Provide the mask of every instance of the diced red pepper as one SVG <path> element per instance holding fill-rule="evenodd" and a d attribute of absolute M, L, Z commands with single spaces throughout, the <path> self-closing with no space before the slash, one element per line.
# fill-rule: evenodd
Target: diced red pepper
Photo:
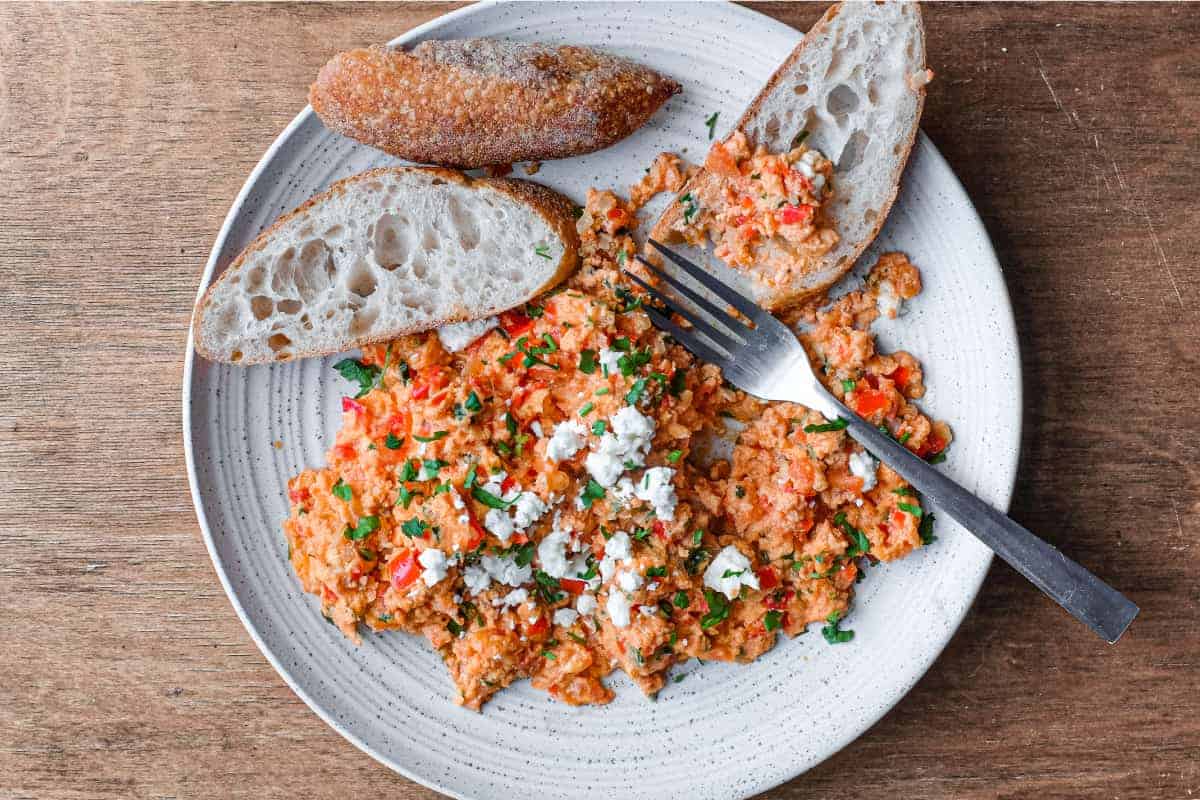
<path fill-rule="evenodd" d="M 513 309 L 502 313 L 499 318 L 500 325 L 510 337 L 517 337 L 524 333 L 528 332 L 534 325 L 533 320 L 520 310 Z"/>
<path fill-rule="evenodd" d="M 299 504 L 307 502 L 310 498 L 310 495 L 308 489 L 303 489 L 299 490 L 289 490 L 288 494 L 290 501 L 294 504 Z"/>
<path fill-rule="evenodd" d="M 930 434 L 916 451 L 917 455 L 923 458 L 927 458 L 943 451 L 948 443 L 936 434 Z"/>
<path fill-rule="evenodd" d="M 768 566 L 764 566 L 757 570 L 756 573 L 759 581 L 760 589 L 764 591 L 769 591 L 779 585 L 779 579 L 775 572 Z"/>
<path fill-rule="evenodd" d="M 565 578 L 561 578 L 559 582 L 561 588 L 573 595 L 580 595 L 587 587 L 587 583 L 581 580 Z"/>
<path fill-rule="evenodd" d="M 909 369 L 902 365 L 886 376 L 893 381 L 898 388 L 903 389 L 907 384 L 911 376 Z"/>
<path fill-rule="evenodd" d="M 751 221 L 752 217 L 745 215 L 739 215 L 734 218 L 734 224 L 739 227 Z"/>
<path fill-rule="evenodd" d="M 775 592 L 763 598 L 763 605 L 767 608 L 773 610 L 785 610 L 789 601 L 793 598 L 795 594 L 793 590 L 786 590 L 781 592 Z"/>
<path fill-rule="evenodd" d="M 617 220 L 621 219 L 625 216 L 625 212 L 620 208 L 615 206 L 606 213 L 609 220 Z"/>
<path fill-rule="evenodd" d="M 790 205 L 784 206 L 780 213 L 780 219 L 783 224 L 798 224 L 806 222 L 811 218 L 813 210 L 811 205 Z"/>
<path fill-rule="evenodd" d="M 415 582 L 422 572 L 420 565 L 417 559 L 417 553 L 413 550 L 405 550 L 392 561 L 390 567 L 392 576 L 391 581 L 393 586 L 398 589 L 403 589 Z"/>
<path fill-rule="evenodd" d="M 861 390 L 855 392 L 853 396 L 852 405 L 859 415 L 866 417 L 878 412 L 886 410 L 889 406 L 888 396 L 879 390 Z"/>
<path fill-rule="evenodd" d="M 516 480 L 514 476 L 508 474 L 501 484 L 501 490 L 502 494 L 506 494 L 516 486 Z"/>
<path fill-rule="evenodd" d="M 366 412 L 365 407 L 358 401 L 349 397 L 342 397 L 342 412 L 348 412 L 352 411 L 356 414 L 360 415 Z"/>
<path fill-rule="evenodd" d="M 333 446 L 333 454 L 338 458 L 345 460 L 353 460 L 356 456 L 356 450 L 353 444 L 349 443 L 343 443 Z"/>
<path fill-rule="evenodd" d="M 657 519 L 653 522 L 652 529 L 653 533 L 661 540 L 665 542 L 669 541 L 669 537 L 666 531 L 665 526 L 662 521 Z"/>
<path fill-rule="evenodd" d="M 430 386 L 427 384 L 422 383 L 414 386 L 411 396 L 412 400 L 421 400 L 429 396 Z"/>
<path fill-rule="evenodd" d="M 532 635 L 536 635 L 544 633 L 549 630 L 549 617 L 545 614 L 540 614 L 536 621 L 528 625 L 527 632 Z"/>
<path fill-rule="evenodd" d="M 409 433 L 411 422 L 411 417 L 407 412 L 402 411 L 389 415 L 385 422 L 385 427 L 387 431 L 395 434 L 405 434 Z"/>

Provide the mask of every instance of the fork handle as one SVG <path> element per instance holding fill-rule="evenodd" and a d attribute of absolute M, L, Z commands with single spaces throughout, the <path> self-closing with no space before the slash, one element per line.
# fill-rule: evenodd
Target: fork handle
<path fill-rule="evenodd" d="M 1077 619 L 1084 623 L 1110 643 L 1115 643 L 1139 612 L 1138 606 L 1079 564 L 1008 517 L 951 480 L 908 449 L 880 431 L 834 398 L 830 397 L 848 423 L 847 432 L 952 518 L 961 524 L 1004 560 Z"/>

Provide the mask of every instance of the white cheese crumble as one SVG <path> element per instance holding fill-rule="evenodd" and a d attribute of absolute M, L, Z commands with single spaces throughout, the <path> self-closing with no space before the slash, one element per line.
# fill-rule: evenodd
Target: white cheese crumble
<path fill-rule="evenodd" d="M 530 425 L 530 429 L 536 437 L 541 438 L 544 436 L 543 430 L 539 420 L 534 420 Z"/>
<path fill-rule="evenodd" d="M 513 558 L 506 556 L 498 556 L 484 555 L 480 560 L 480 565 L 492 579 L 500 583 L 515 587 L 527 582 L 532 578 L 532 569 L 531 565 L 518 566 Z"/>
<path fill-rule="evenodd" d="M 569 420 L 559 424 L 547 444 L 545 453 L 547 460 L 556 463 L 573 457 L 586 443 L 586 432 L 584 427 L 579 421 Z"/>
<path fill-rule="evenodd" d="M 606 610 L 614 626 L 620 628 L 627 627 L 630 623 L 630 613 L 632 605 L 630 600 L 624 593 L 615 590 L 610 592 L 606 604 Z"/>
<path fill-rule="evenodd" d="M 624 531 L 615 531 L 605 544 L 605 556 L 618 560 L 628 559 L 631 554 L 631 540 L 629 534 Z"/>
<path fill-rule="evenodd" d="M 562 608 L 555 611 L 553 618 L 554 624 L 564 627 L 568 627 L 572 626 L 579 616 L 579 612 L 570 608 Z"/>
<path fill-rule="evenodd" d="M 622 353 L 608 348 L 603 348 L 599 353 L 599 362 L 603 370 L 605 376 L 619 374 L 620 370 L 619 363 Z"/>
<path fill-rule="evenodd" d="M 487 590 L 491 582 L 491 577 L 487 570 L 478 565 L 469 565 L 464 569 L 463 574 L 465 585 L 469 592 L 473 595 L 477 595 Z"/>
<path fill-rule="evenodd" d="M 650 503 L 654 508 L 657 518 L 668 521 L 673 520 L 677 502 L 677 498 L 672 479 L 675 473 L 674 469 L 663 467 L 655 467 L 647 470 L 637 485 L 636 490 L 637 497 Z"/>
<path fill-rule="evenodd" d="M 437 335 L 444 349 L 450 352 L 457 352 L 467 347 L 481 336 L 498 326 L 498 319 L 494 316 L 483 319 L 456 323 L 445 324 L 437 329 Z"/>
<path fill-rule="evenodd" d="M 874 488 L 877 484 L 877 473 L 878 463 L 867 452 L 856 452 L 849 455 L 849 467 L 852 474 L 862 479 L 863 483 L 862 491 L 866 492 Z"/>
<path fill-rule="evenodd" d="M 498 538 L 503 543 L 507 544 L 515 531 L 513 520 L 503 510 L 497 509 L 489 509 L 485 517 L 484 524 L 487 530 Z"/>
<path fill-rule="evenodd" d="M 902 300 L 897 293 L 893 284 L 888 279 L 880 282 L 877 293 L 877 307 L 882 317 L 894 319 L 903 312 L 902 307 Z"/>
<path fill-rule="evenodd" d="M 518 530 L 527 528 L 545 514 L 548 508 L 544 501 L 533 492 L 524 492 L 519 495 L 514 505 L 513 523 Z"/>
<path fill-rule="evenodd" d="M 554 578 L 561 578 L 566 576 L 571 565 L 566 556 L 566 546 L 569 536 L 566 532 L 555 530 L 541 540 L 537 548 L 537 554 L 543 571 Z"/>
<path fill-rule="evenodd" d="M 418 561 L 424 569 L 421 576 L 426 585 L 432 587 L 447 576 L 448 562 L 443 552 L 435 548 L 427 548 L 418 557 Z"/>
<path fill-rule="evenodd" d="M 594 595 L 586 593 L 580 595 L 576 601 L 576 610 L 582 615 L 588 615 L 593 614 L 597 607 L 597 603 Z"/>
<path fill-rule="evenodd" d="M 605 488 L 613 487 L 626 469 L 626 464 L 641 466 L 653 440 L 655 426 L 653 420 L 643 415 L 634 406 L 624 406 L 609 419 L 611 431 L 600 437 L 593 451 L 585 461 L 585 466 L 592 478 Z"/>
<path fill-rule="evenodd" d="M 613 487 L 608 491 L 607 497 L 616 509 L 622 508 L 635 498 L 636 494 L 636 490 L 632 480 L 628 477 L 621 477 Z"/>
<path fill-rule="evenodd" d="M 716 555 L 704 573 L 704 585 L 721 592 L 730 600 L 736 599 L 742 586 L 749 586 L 758 590 L 759 581 L 752 569 L 750 561 L 735 546 L 727 545 Z"/>
<path fill-rule="evenodd" d="M 638 607 L 639 612 L 644 616 L 655 616 L 658 612 L 658 607 L 651 605 L 643 605 Z"/>
<path fill-rule="evenodd" d="M 635 571 L 627 570 L 618 574 L 616 581 L 617 585 L 626 592 L 634 592 L 642 586 L 644 581 L 643 577 Z"/>
<path fill-rule="evenodd" d="M 492 601 L 492 606 L 517 607 L 524 603 L 528 600 L 528 591 L 523 588 L 516 588 L 502 598 L 498 598 Z"/>

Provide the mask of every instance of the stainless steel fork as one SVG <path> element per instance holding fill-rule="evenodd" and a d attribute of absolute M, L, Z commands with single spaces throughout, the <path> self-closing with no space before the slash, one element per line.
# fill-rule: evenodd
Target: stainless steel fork
<path fill-rule="evenodd" d="M 821 412 L 828 420 L 844 420 L 847 433 L 893 469 L 947 515 L 956 520 L 1048 596 L 1110 643 L 1116 642 L 1140 610 L 1136 605 L 1082 566 L 946 477 L 918 456 L 862 418 L 828 392 L 814 374 L 803 346 L 787 326 L 697 265 L 653 240 L 649 243 L 697 283 L 735 309 L 744 319 L 729 313 L 673 275 L 639 256 L 638 260 L 675 292 L 669 295 L 626 270 L 626 274 L 665 307 L 688 322 L 691 327 L 683 327 L 654 307 L 645 307 L 652 321 L 700 358 L 720 367 L 726 380 L 761 399 L 795 402 Z"/>

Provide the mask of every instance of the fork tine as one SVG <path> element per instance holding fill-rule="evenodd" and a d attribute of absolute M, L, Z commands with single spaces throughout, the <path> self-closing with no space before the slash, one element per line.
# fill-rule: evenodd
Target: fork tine
<path fill-rule="evenodd" d="M 731 353 L 742 346 L 742 343 L 727 333 L 718 329 L 701 316 L 687 308 L 676 299 L 662 293 L 633 273 L 625 271 L 627 275 L 654 298 L 665 304 L 670 311 L 677 314 L 691 324 L 694 328 L 723 349 Z"/>
<path fill-rule="evenodd" d="M 690 331 L 684 329 L 671 320 L 668 316 L 647 305 L 644 309 L 655 326 L 668 333 L 687 349 L 702 360 L 720 367 L 724 372 L 731 363 L 730 356 L 724 354 L 712 347 Z"/>
<path fill-rule="evenodd" d="M 680 294 L 685 297 L 726 327 L 736 335 L 744 331 L 748 328 L 743 322 L 698 293 L 665 271 L 659 269 L 646 259 L 640 255 L 635 258 L 641 263 L 654 275 L 667 283 Z"/>
<path fill-rule="evenodd" d="M 750 300 L 710 274 L 701 267 L 673 251 L 654 239 L 647 240 L 658 251 L 677 265 L 692 278 L 735 308 L 749 319 L 756 322 L 766 313 Z"/>

